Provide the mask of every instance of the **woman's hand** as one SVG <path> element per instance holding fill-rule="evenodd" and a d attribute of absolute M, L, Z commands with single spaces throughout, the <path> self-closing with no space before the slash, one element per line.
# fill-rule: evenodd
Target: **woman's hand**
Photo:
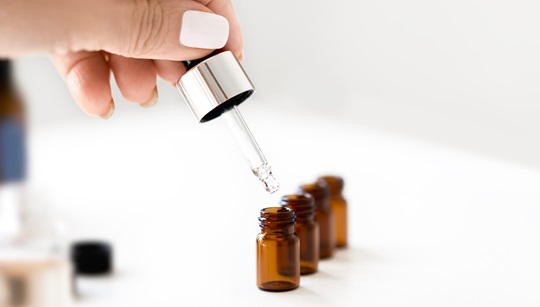
<path fill-rule="evenodd" d="M 204 57 L 215 49 L 230 50 L 241 60 L 243 44 L 240 29 L 230 0 L 24 0 L 0 0 L 0 56 L 11 57 L 35 53 L 48 53 L 64 79 L 72 95 L 82 109 L 89 114 L 109 118 L 115 110 L 109 80 L 111 71 L 125 100 L 147 107 L 154 105 L 157 100 L 156 77 L 157 75 L 173 85 L 186 70 L 180 61 Z"/>

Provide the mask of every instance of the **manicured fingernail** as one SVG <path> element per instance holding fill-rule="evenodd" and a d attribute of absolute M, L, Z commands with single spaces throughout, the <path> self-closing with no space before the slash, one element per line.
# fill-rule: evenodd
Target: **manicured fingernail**
<path fill-rule="evenodd" d="M 157 103 L 158 99 L 158 94 L 157 87 L 155 87 L 153 91 L 151 99 L 146 102 L 140 104 L 141 107 L 145 108 L 149 108 L 153 106 Z"/>
<path fill-rule="evenodd" d="M 108 111 L 104 114 L 103 114 L 99 116 L 103 119 L 108 119 L 113 115 L 115 108 L 114 100 L 112 99 L 111 99 Z"/>
<path fill-rule="evenodd" d="M 208 49 L 220 49 L 226 44 L 229 34 L 229 23 L 225 17 L 211 13 L 196 11 L 186 11 L 183 15 L 180 35 L 179 40 L 182 45 L 189 47 Z"/>

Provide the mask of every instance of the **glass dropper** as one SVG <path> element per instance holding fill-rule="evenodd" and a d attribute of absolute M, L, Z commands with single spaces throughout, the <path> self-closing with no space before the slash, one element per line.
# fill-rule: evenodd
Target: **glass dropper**
<path fill-rule="evenodd" d="M 279 183 L 274 177 L 270 166 L 242 116 L 236 105 L 229 110 L 222 114 L 237 145 L 253 173 L 263 184 L 267 192 L 272 193 L 276 192 L 279 188 Z"/>
<path fill-rule="evenodd" d="M 215 52 L 202 59 L 190 61 L 184 61 L 187 71 L 177 82 L 177 86 L 197 120 L 202 123 L 212 120 L 218 117 L 224 117 L 236 143 L 253 173 L 263 184 L 267 192 L 274 193 L 279 189 L 279 184 L 272 174 L 271 168 L 260 148 L 238 110 L 237 106 L 251 96 L 255 90 L 254 86 L 240 63 L 231 51 L 227 51 Z"/>

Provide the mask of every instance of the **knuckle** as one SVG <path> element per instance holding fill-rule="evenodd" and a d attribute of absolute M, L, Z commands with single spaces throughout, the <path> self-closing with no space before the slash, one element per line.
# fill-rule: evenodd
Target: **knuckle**
<path fill-rule="evenodd" d="M 153 51 L 158 48 L 163 39 L 165 20 L 165 16 L 162 4 L 160 1 L 145 0 L 137 0 L 134 8 L 132 29 L 130 37 L 131 41 L 129 45 L 131 49 L 127 52 L 135 57 L 141 57 L 152 52 Z"/>

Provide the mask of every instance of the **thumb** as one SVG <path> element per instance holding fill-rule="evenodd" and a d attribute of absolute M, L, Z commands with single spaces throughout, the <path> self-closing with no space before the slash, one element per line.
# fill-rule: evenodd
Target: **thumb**
<path fill-rule="evenodd" d="M 127 57 L 168 60 L 183 60 L 203 57 L 215 49 L 220 49 L 227 43 L 229 32 L 229 23 L 225 18 L 212 12 L 201 0 L 167 0 L 125 1 L 95 0 L 91 1 L 57 0 L 50 1 L 30 0 L 26 1 L 11 1 L 8 7 L 0 9 L 0 38 L 11 43 L 0 46 L 0 56 L 14 56 L 35 53 L 48 53 L 63 54 L 81 51 L 105 51 Z M 217 12 L 229 17 L 236 26 L 236 20 L 229 11 Z M 239 38 L 234 38 L 235 48 L 241 50 Z M 227 4 L 228 0 L 213 0 L 212 4 L 223 3 Z M 239 35 L 237 27 L 233 27 L 233 34 Z M 1 25 L 11 25 L 3 28 Z"/>
<path fill-rule="evenodd" d="M 109 16 L 110 20 L 101 23 L 109 24 L 100 37 L 93 30 L 88 31 L 87 41 L 92 41 L 96 45 L 91 49 L 101 50 L 127 57 L 178 61 L 203 57 L 215 49 L 220 49 L 226 45 L 229 35 L 229 23 L 225 17 L 215 14 L 207 7 L 196 1 L 160 0 L 162 1 L 111 1 L 117 5 L 115 17 Z"/>

